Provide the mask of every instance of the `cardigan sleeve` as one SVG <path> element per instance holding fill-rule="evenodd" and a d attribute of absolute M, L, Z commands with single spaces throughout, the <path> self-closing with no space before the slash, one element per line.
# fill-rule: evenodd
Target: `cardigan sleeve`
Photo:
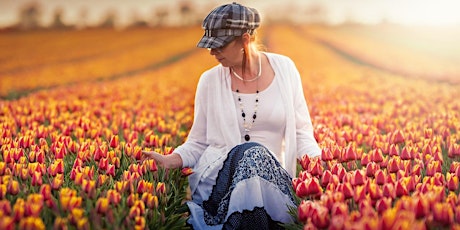
<path fill-rule="evenodd" d="M 291 59 L 288 59 L 290 67 L 292 84 L 291 85 L 293 88 L 293 94 L 295 113 L 296 134 L 297 154 L 297 158 L 301 158 L 303 155 L 307 154 L 311 157 L 321 156 L 321 151 L 316 140 L 314 136 L 313 127 L 306 100 L 304 95 L 302 83 L 300 74 L 294 63 Z"/>
<path fill-rule="evenodd" d="M 179 154 L 182 159 L 183 163 L 182 167 L 193 167 L 197 162 L 201 156 L 208 145 L 206 142 L 207 132 L 206 124 L 207 116 L 206 117 L 207 100 L 206 93 L 208 85 L 208 81 L 206 81 L 207 72 L 204 72 L 200 78 L 197 87 L 195 96 L 194 115 L 194 120 L 190 131 L 186 141 L 181 145 L 174 150 L 175 153 Z"/>

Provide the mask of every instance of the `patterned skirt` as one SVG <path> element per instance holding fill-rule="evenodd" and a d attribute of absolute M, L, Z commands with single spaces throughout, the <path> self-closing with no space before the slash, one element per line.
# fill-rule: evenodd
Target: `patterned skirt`
<path fill-rule="evenodd" d="M 283 229 L 279 224 L 293 221 L 288 212 L 288 206 L 295 206 L 293 196 L 291 192 L 292 183 L 289 175 L 267 148 L 257 143 L 244 143 L 233 148 L 220 166 L 210 167 L 206 170 L 213 170 L 206 174 L 211 175 L 215 172 L 216 177 L 202 178 L 201 182 L 198 186 L 198 190 L 209 191 L 208 197 L 201 202 L 194 199 L 188 203 L 191 213 L 188 223 L 195 229 Z M 200 188 L 200 186 L 207 187 L 209 188 Z"/>

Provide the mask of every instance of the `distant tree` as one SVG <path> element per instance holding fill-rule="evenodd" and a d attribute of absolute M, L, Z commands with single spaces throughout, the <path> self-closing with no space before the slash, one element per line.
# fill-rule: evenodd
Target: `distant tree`
<path fill-rule="evenodd" d="M 152 24 L 156 26 L 165 26 L 166 24 L 167 19 L 170 13 L 168 9 L 166 7 L 162 7 L 160 6 L 154 10 L 154 16 L 152 20 L 153 22 Z"/>
<path fill-rule="evenodd" d="M 40 28 L 40 24 L 39 20 L 41 16 L 41 10 L 40 5 L 36 2 L 32 2 L 25 5 L 20 9 L 19 13 L 19 17 L 18 28 L 26 30 L 31 29 L 35 29 Z"/>
<path fill-rule="evenodd" d="M 326 8 L 323 5 L 319 4 L 313 4 L 308 6 L 305 12 L 306 13 L 307 21 L 310 23 L 317 23 L 322 24 L 326 22 L 327 12 Z"/>
<path fill-rule="evenodd" d="M 67 27 L 63 22 L 62 19 L 63 13 L 63 9 L 61 8 L 56 8 L 53 15 L 53 21 L 50 27 L 52 28 L 59 29 L 63 29 Z"/>
<path fill-rule="evenodd" d="M 128 27 L 146 27 L 148 26 L 148 22 L 146 20 L 139 16 L 139 12 L 137 10 L 133 10 L 131 13 L 130 25 L 129 23 Z"/>
<path fill-rule="evenodd" d="M 188 0 L 182 0 L 179 4 L 179 12 L 181 16 L 182 20 L 182 25 L 184 25 L 186 26 L 194 24 L 196 20 L 195 19 L 195 9 L 192 2 Z"/>
<path fill-rule="evenodd" d="M 116 23 L 117 15 L 115 10 L 111 9 L 109 9 L 106 14 L 102 22 L 99 26 L 99 27 L 108 28 L 114 28 Z"/>

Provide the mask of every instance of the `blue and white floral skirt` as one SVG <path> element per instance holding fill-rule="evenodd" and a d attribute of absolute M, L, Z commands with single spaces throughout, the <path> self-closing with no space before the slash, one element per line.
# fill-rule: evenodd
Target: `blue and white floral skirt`
<path fill-rule="evenodd" d="M 288 206 L 295 206 L 293 196 L 291 192 L 292 183 L 289 175 L 267 148 L 257 143 L 244 143 L 233 148 L 219 164 L 210 164 L 200 173 L 201 177 L 197 187 L 192 195 L 192 201 L 187 202 L 191 214 L 188 222 L 195 230 L 202 229 L 282 229 L 279 223 L 288 223 L 294 221 L 288 212 Z"/>

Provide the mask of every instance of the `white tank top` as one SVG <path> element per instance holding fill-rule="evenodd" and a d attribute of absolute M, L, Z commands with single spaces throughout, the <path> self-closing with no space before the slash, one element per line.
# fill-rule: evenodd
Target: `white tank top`
<path fill-rule="evenodd" d="M 271 84 L 264 90 L 259 92 L 259 101 L 257 111 L 257 116 L 249 132 L 250 138 L 249 142 L 256 142 L 261 144 L 268 148 L 276 157 L 281 164 L 284 165 L 284 156 L 282 156 L 282 142 L 285 136 L 286 114 L 281 97 L 280 98 L 281 93 L 277 81 L 273 80 Z M 247 142 L 243 139 L 246 134 L 243 124 L 243 119 L 242 114 L 238 100 L 238 96 L 240 96 L 245 114 L 246 114 L 246 124 L 249 124 L 253 122 L 253 117 L 255 105 L 256 93 L 246 94 L 233 92 L 234 99 L 240 131 L 242 138 L 241 142 Z"/>

